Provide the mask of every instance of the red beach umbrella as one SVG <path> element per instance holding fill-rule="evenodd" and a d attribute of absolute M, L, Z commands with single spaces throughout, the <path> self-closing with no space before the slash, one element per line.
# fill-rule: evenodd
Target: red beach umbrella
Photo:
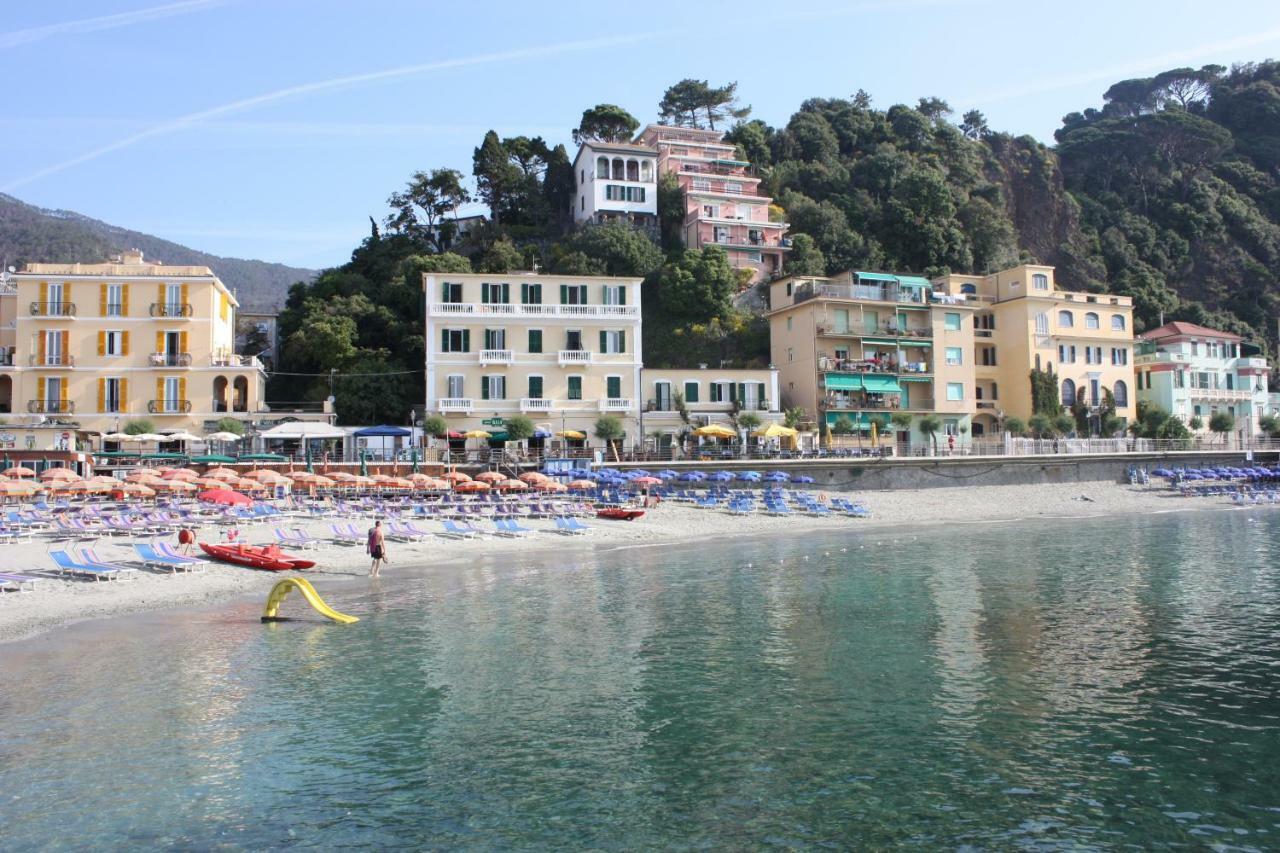
<path fill-rule="evenodd" d="M 254 502 L 252 498 L 240 493 L 226 489 L 211 489 L 200 493 L 197 497 L 200 501 L 229 506 L 252 506 Z"/>

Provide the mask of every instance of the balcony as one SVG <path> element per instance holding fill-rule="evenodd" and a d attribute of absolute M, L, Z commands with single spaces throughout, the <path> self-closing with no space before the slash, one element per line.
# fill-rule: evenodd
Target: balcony
<path fill-rule="evenodd" d="M 210 357 L 210 365 L 216 367 L 241 367 L 254 368 L 260 370 L 264 369 L 262 362 L 255 356 L 249 355 L 227 354 L 215 354 Z"/>
<path fill-rule="evenodd" d="M 151 303 L 149 310 L 150 316 L 154 318 L 166 318 L 170 319 L 183 318 L 190 318 L 193 314 L 193 306 L 188 303 Z"/>
<path fill-rule="evenodd" d="M 149 357 L 149 365 L 152 367 L 190 367 L 192 363 L 192 357 L 190 353 L 152 353 Z"/>
<path fill-rule="evenodd" d="M 29 358 L 29 364 L 34 367 L 52 367 L 56 368 L 67 367 L 74 367 L 75 363 L 74 356 L 67 354 L 57 355 L 51 354 L 47 354 L 43 356 L 37 355 L 31 355 Z M 12 359 L 12 353 L 8 358 Z"/>
<path fill-rule="evenodd" d="M 827 395 L 825 402 L 825 408 L 830 411 L 932 411 L 935 403 L 931 397 L 919 397 L 913 396 L 904 403 L 900 395 L 894 394 L 872 395 L 855 396 Z"/>
<path fill-rule="evenodd" d="M 471 398 L 441 398 L 438 402 L 437 407 L 441 413 L 464 413 L 469 414 L 473 407 L 473 402 Z"/>
<path fill-rule="evenodd" d="M 75 409 L 74 401 L 66 400 L 29 400 L 27 406 L 28 413 L 39 414 L 69 414 L 74 413 Z"/>
<path fill-rule="evenodd" d="M 927 362 L 897 361 L 893 359 L 870 360 L 864 359 L 838 359 L 820 355 L 818 362 L 818 372 L 865 373 L 928 376 L 933 375 L 931 365 Z"/>
<path fill-rule="evenodd" d="M 633 407 L 633 400 L 626 398 L 603 398 L 599 400 L 599 411 L 604 412 L 625 412 L 630 411 Z"/>
<path fill-rule="evenodd" d="M 479 355 L 479 361 L 481 365 L 496 364 L 510 364 L 514 362 L 514 354 L 512 350 L 504 349 L 481 349 Z"/>
<path fill-rule="evenodd" d="M 867 329 L 857 329 L 850 327 L 841 328 L 828 324 L 818 324 L 817 333 L 822 336 L 873 337 L 889 337 L 900 339 L 903 346 L 911 346 L 910 339 L 932 339 L 934 335 L 932 326 L 912 327 L 905 329 L 900 329 L 895 326 L 874 327 Z"/>
<path fill-rule="evenodd" d="M 0 352 L 0 367 L 14 367 L 14 353 L 10 351 L 8 352 Z"/>
<path fill-rule="evenodd" d="M 543 398 L 521 398 L 520 403 L 520 411 L 528 413 L 543 413 L 552 411 L 554 407 L 554 400 Z"/>
<path fill-rule="evenodd" d="M 76 303 L 64 302 L 37 302 L 30 303 L 30 317 L 62 318 L 76 316 Z"/>
<path fill-rule="evenodd" d="M 896 285 L 852 285 L 806 282 L 794 288 L 793 304 L 819 298 L 915 304 L 926 304 L 925 290 L 911 288 L 902 288 Z"/>
<path fill-rule="evenodd" d="M 192 404 L 190 400 L 149 400 L 147 406 L 148 412 L 152 414 L 185 414 L 192 412 Z"/>
<path fill-rule="evenodd" d="M 592 359 L 592 352 L 584 350 L 559 350 L 557 354 L 557 361 L 560 366 L 579 365 L 587 365 L 591 363 Z"/>
<path fill-rule="evenodd" d="M 603 319 L 639 320 L 640 313 L 636 306 L 615 305 L 507 304 L 473 303 L 432 303 L 428 305 L 428 316 L 452 318 L 481 317 Z"/>
<path fill-rule="evenodd" d="M 989 339 L 993 337 L 994 332 L 990 329 L 975 329 L 974 332 L 975 338 L 985 338 Z"/>
<path fill-rule="evenodd" d="M 1251 390 L 1234 389 L 1188 388 L 1188 394 L 1191 399 L 1238 401 L 1251 400 L 1255 393 L 1262 395 L 1263 391 L 1255 392 Z"/>
<path fill-rule="evenodd" d="M 980 401 L 982 400 L 976 402 L 977 409 L 982 410 L 994 410 L 998 407 L 995 401 Z"/>

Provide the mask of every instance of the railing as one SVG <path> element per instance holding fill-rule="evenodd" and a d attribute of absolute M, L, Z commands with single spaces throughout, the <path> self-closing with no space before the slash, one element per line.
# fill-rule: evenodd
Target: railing
<path fill-rule="evenodd" d="M 158 318 L 177 318 L 181 317 L 185 318 L 193 316 L 193 306 L 188 303 L 151 303 L 149 311 L 151 317 Z"/>
<path fill-rule="evenodd" d="M 522 412 L 548 412 L 554 410 L 554 400 L 543 398 L 521 398 L 520 403 L 520 408 Z"/>
<path fill-rule="evenodd" d="M 150 366 L 155 367 L 189 367 L 192 363 L 192 355 L 189 353 L 151 353 L 149 359 Z"/>
<path fill-rule="evenodd" d="M 68 400 L 29 400 L 27 406 L 28 413 L 39 414 L 65 414 L 74 413 L 75 409 L 75 405 L 74 401 Z"/>
<path fill-rule="evenodd" d="M 36 302 L 30 303 L 30 317 L 74 317 L 77 312 L 75 303 L 65 302 Z"/>
<path fill-rule="evenodd" d="M 932 410 L 934 406 L 933 398 L 918 397 L 913 395 L 905 404 L 899 395 L 887 394 L 879 399 L 860 399 L 836 397 L 828 397 L 825 404 L 826 409 L 830 411 L 864 411 L 905 410 L 909 411 L 922 410 Z"/>
<path fill-rule="evenodd" d="M 5 352 L 0 354 L 0 367 L 10 367 L 14 366 L 14 352 Z"/>
<path fill-rule="evenodd" d="M 559 350 L 557 357 L 558 362 L 560 366 L 575 364 L 590 364 L 592 360 L 592 352 L 584 350 Z"/>
<path fill-rule="evenodd" d="M 807 282 L 794 289 L 793 302 L 798 303 L 817 298 L 825 298 L 889 302 L 922 304 L 926 302 L 925 291 L 912 288 L 900 288 L 895 285 L 878 286 L 829 284 Z"/>
<path fill-rule="evenodd" d="M 262 362 L 255 356 L 249 355 L 227 354 L 213 355 L 210 358 L 210 365 L 216 367 L 250 367 L 260 369 L 264 368 Z"/>
<path fill-rule="evenodd" d="M 993 330 L 987 329 L 975 329 L 974 334 L 976 338 L 993 338 Z"/>
<path fill-rule="evenodd" d="M 599 411 L 606 412 L 629 411 L 633 406 L 633 400 L 626 398 L 603 398 L 599 400 Z"/>
<path fill-rule="evenodd" d="M 34 354 L 29 357 L 29 364 L 33 366 L 56 367 L 67 367 L 74 366 L 75 362 L 74 356 L 67 354 L 53 355 L 55 354 L 47 354 L 43 356 Z"/>
<path fill-rule="evenodd" d="M 147 407 L 149 413 L 156 414 L 183 414 L 192 412 L 192 404 L 190 400 L 149 400 Z"/>
<path fill-rule="evenodd" d="M 514 354 L 512 350 L 506 349 L 481 349 L 479 355 L 479 361 L 481 365 L 496 363 L 508 364 L 514 362 Z"/>
<path fill-rule="evenodd" d="M 1188 388 L 1190 398 L 1230 400 L 1250 400 L 1255 393 L 1261 394 L 1261 391 L 1257 392 L 1251 390 L 1235 389 Z"/>
<path fill-rule="evenodd" d="M 996 402 L 992 401 L 977 401 L 976 404 L 977 409 L 982 410 L 993 410 L 997 408 Z"/>
<path fill-rule="evenodd" d="M 535 317 L 610 318 L 639 319 L 640 313 L 637 306 L 611 305 L 511 304 L 469 303 L 431 303 L 428 307 L 428 315 L 446 317 L 480 316 Z"/>
<path fill-rule="evenodd" d="M 473 406 L 473 402 L 471 398 L 441 398 L 438 402 L 438 409 L 442 412 L 458 412 L 469 413 Z"/>
<path fill-rule="evenodd" d="M 107 303 L 104 316 L 109 317 L 119 317 L 124 316 L 124 307 L 123 303 Z"/>
<path fill-rule="evenodd" d="M 891 359 L 878 361 L 850 359 L 836 359 L 823 356 L 818 358 L 818 371 L 823 372 L 899 374 L 916 375 L 932 375 L 932 368 L 928 362 L 901 362 Z"/>
<path fill-rule="evenodd" d="M 909 339 L 901 345 L 910 346 L 910 338 L 933 338 L 934 334 L 932 327 L 912 327 L 901 329 L 892 325 L 868 329 L 840 328 L 820 323 L 817 327 L 818 334 L 828 336 L 876 337 L 891 337 Z"/>

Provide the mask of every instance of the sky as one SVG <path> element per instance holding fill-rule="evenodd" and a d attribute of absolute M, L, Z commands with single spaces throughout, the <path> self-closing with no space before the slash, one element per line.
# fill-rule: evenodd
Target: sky
<path fill-rule="evenodd" d="M 978 107 L 992 128 L 1050 141 L 1063 114 L 1101 104 L 1101 95 L 1112 82 L 1181 66 L 1280 59 L 1280 10 L 1273 0 L 1219 0 L 1210 6 L 1183 0 L 1022 0 L 871 0 L 600 3 L 436 2 L 432 0 L 75 0 L 5 1 L 0 26 L 0 75 L 4 117 L 0 134 L 0 191 L 43 207 L 67 209 L 217 254 L 320 268 L 340 264 L 388 211 L 385 199 L 416 171 L 450 166 L 469 174 L 472 152 L 488 129 L 566 143 L 583 110 L 599 102 L 620 104 L 646 123 L 657 119 L 657 103 L 667 86 L 688 76 L 720 85 L 734 80 L 754 117 L 780 127 L 808 97 L 846 97 L 864 88 L 879 108 L 938 95 L 957 112 Z"/>

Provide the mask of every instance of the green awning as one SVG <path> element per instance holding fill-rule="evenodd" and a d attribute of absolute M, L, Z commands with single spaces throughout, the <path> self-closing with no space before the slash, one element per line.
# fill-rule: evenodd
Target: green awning
<path fill-rule="evenodd" d="M 905 348 L 910 347 L 915 347 L 928 348 L 933 345 L 930 341 L 909 339 L 901 342 L 901 346 Z"/>
<path fill-rule="evenodd" d="M 932 290 L 933 285 L 928 279 L 916 276 L 897 276 L 899 286 L 914 289 L 925 289 Z"/>
<path fill-rule="evenodd" d="M 863 378 L 859 376 L 840 374 L 827 374 L 825 378 L 825 386 L 827 390 L 850 391 L 861 390 L 863 387 Z"/>
<path fill-rule="evenodd" d="M 893 283 L 897 282 L 898 278 L 894 275 L 879 273 L 856 271 L 855 273 L 859 280 L 878 281 Z"/>
<path fill-rule="evenodd" d="M 899 342 L 895 339 L 868 338 L 864 336 L 863 341 L 864 344 L 870 344 L 890 346 L 897 346 Z"/>
<path fill-rule="evenodd" d="M 492 432 L 488 440 L 492 442 L 503 442 L 508 441 L 508 433 L 505 431 Z"/>
<path fill-rule="evenodd" d="M 744 166 L 750 166 L 750 162 L 733 159 L 716 159 L 711 162 L 718 164 L 723 165 Z"/>
<path fill-rule="evenodd" d="M 932 377 L 916 375 L 901 375 L 898 377 L 900 381 L 917 382 L 929 382 L 933 381 Z"/>
<path fill-rule="evenodd" d="M 230 464 L 236 461 L 233 457 L 222 455 L 210 454 L 191 457 L 191 462 L 201 464 L 210 464 L 215 463 Z"/>
<path fill-rule="evenodd" d="M 238 457 L 238 461 L 287 461 L 288 457 L 280 454 L 266 453 L 258 453 L 254 454 L 245 454 Z"/>
<path fill-rule="evenodd" d="M 827 425 L 831 426 L 841 417 L 847 417 L 857 429 L 869 430 L 873 417 L 879 423 L 883 423 L 888 420 L 889 415 L 881 413 L 827 411 L 826 416 Z"/>
<path fill-rule="evenodd" d="M 135 451 L 94 451 L 92 455 L 101 457 L 112 458 L 139 458 L 141 454 Z"/>
<path fill-rule="evenodd" d="M 862 376 L 863 386 L 867 392 L 876 393 L 901 393 L 902 390 L 895 378 L 884 376 Z"/>

